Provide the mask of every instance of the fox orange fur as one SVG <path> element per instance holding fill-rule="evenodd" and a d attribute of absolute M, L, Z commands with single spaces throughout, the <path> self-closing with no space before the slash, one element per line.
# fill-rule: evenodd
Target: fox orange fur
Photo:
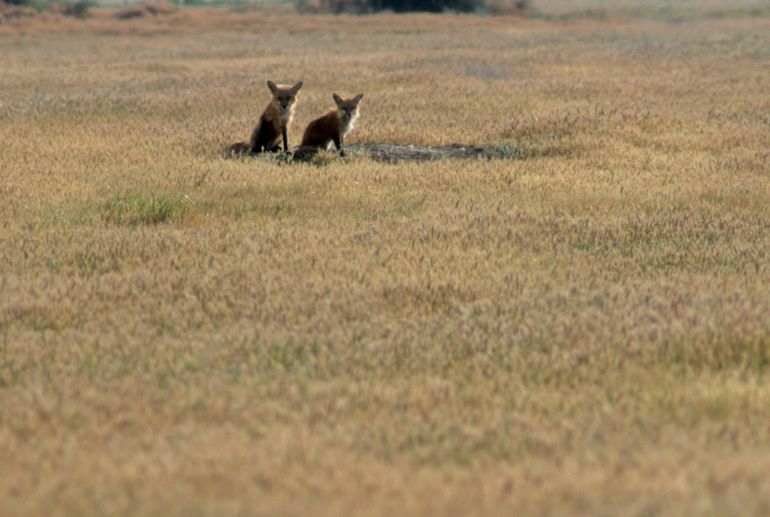
<path fill-rule="evenodd" d="M 349 99 L 344 99 L 336 94 L 332 95 L 336 106 L 324 115 L 310 122 L 303 135 L 302 146 L 320 147 L 328 150 L 333 143 L 340 154 L 344 155 L 343 144 L 344 136 L 353 129 L 358 115 L 358 105 L 363 97 L 363 93 Z"/>
<path fill-rule="evenodd" d="M 256 154 L 264 151 L 275 152 L 280 151 L 280 140 L 282 136 L 284 152 L 288 150 L 287 128 L 293 116 L 293 110 L 296 102 L 297 94 L 304 83 L 300 82 L 293 86 L 277 85 L 271 81 L 267 81 L 267 85 L 273 96 L 270 102 L 265 109 L 252 133 L 249 142 L 238 142 L 230 146 L 230 151 L 237 154 L 245 153 Z"/>

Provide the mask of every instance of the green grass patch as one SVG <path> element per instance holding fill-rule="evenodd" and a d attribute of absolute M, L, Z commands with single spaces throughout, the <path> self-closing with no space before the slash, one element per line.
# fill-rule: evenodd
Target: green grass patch
<path fill-rule="evenodd" d="M 103 221 L 108 224 L 135 226 L 136 225 L 153 225 L 167 223 L 180 223 L 188 213 L 189 206 L 183 198 L 162 195 L 134 193 L 119 194 L 104 202 L 100 207 L 99 212 Z"/>

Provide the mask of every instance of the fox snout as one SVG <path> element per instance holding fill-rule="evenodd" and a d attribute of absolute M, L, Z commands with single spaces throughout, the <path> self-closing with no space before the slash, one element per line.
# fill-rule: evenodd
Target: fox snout
<path fill-rule="evenodd" d="M 294 98 L 285 99 L 275 98 L 275 105 L 279 112 L 286 112 L 291 110 L 295 101 Z"/>

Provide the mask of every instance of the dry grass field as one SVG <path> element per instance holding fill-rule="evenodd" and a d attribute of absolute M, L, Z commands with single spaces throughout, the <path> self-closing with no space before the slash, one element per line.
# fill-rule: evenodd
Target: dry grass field
<path fill-rule="evenodd" d="M 156 18 L 115 21 L 105 9 L 89 21 L 34 19 L 0 27 L 0 515 L 285 516 L 568 515 L 768 515 L 770 504 L 770 11 L 761 7 L 697 8 L 697 2 L 650 16 L 574 11 L 544 0 L 558 15 L 528 19 L 443 15 L 302 18 L 283 8 L 190 9 Z M 297 145 L 304 125 L 332 104 L 331 93 L 365 93 L 359 125 L 349 142 L 470 143 L 502 149 L 508 160 L 387 164 L 349 158 L 318 165 L 223 157 L 223 146 L 246 137 L 268 99 L 266 81 L 305 81 L 289 141 Z"/>

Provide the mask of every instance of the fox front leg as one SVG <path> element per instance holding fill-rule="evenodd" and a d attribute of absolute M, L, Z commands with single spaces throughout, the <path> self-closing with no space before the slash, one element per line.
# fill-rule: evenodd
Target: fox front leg
<path fill-rule="evenodd" d="M 342 146 L 343 142 L 343 138 L 342 135 L 335 135 L 333 140 L 334 140 L 335 147 L 336 147 L 340 156 L 344 157 L 346 155 Z"/>
<path fill-rule="evenodd" d="M 284 152 L 288 152 L 288 145 L 287 132 L 287 128 L 284 126 L 282 129 L 282 136 L 283 140 Z"/>

